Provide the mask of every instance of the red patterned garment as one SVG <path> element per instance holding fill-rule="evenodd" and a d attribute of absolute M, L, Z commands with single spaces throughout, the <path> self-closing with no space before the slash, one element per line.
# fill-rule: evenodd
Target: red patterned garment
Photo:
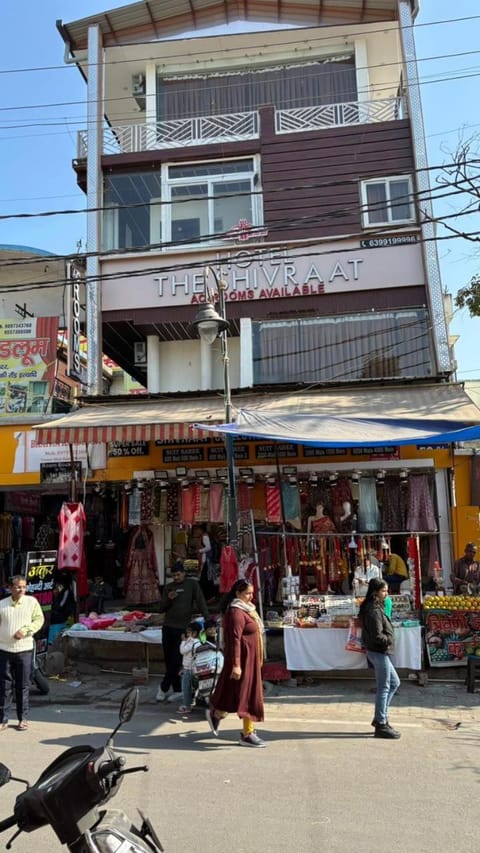
<path fill-rule="evenodd" d="M 79 597 L 85 597 L 88 593 L 87 570 L 84 548 L 84 539 L 86 524 L 86 516 L 82 503 L 68 503 L 64 502 L 58 515 L 59 531 L 59 542 L 57 564 L 59 569 L 68 569 L 77 571 L 77 587 Z"/>
<path fill-rule="evenodd" d="M 234 548 L 229 545 L 224 545 L 221 552 L 220 561 L 220 568 L 219 589 L 220 593 L 225 593 L 229 591 L 239 576 L 239 571 L 238 560 Z"/>
<path fill-rule="evenodd" d="M 82 503 L 68 503 L 64 502 L 58 515 L 59 530 L 58 568 L 73 568 L 78 570 L 81 566 L 86 522 L 86 517 Z"/>
<path fill-rule="evenodd" d="M 266 488 L 266 503 L 267 513 L 266 520 L 271 523 L 281 523 L 281 508 L 280 487 L 278 483 L 272 484 L 267 483 Z"/>

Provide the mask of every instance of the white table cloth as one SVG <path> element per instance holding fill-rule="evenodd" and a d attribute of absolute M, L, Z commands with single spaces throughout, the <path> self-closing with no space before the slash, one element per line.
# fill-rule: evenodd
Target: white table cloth
<path fill-rule="evenodd" d="M 304 628 L 284 627 L 284 644 L 287 668 L 292 671 L 350 670 L 367 668 L 366 654 L 345 650 L 349 629 L 335 628 Z M 408 628 L 395 628 L 395 653 L 392 659 L 395 667 L 415 670 L 422 670 L 421 649 L 421 626 Z"/>
<path fill-rule="evenodd" d="M 74 630 L 70 629 L 62 634 L 70 639 L 92 639 L 114 641 L 143 643 L 146 644 L 160 644 L 162 641 L 162 628 L 152 629 L 136 632 L 101 630 Z"/>

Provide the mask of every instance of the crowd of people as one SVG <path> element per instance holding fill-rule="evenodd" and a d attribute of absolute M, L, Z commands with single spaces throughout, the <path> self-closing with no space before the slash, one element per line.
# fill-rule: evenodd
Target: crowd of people
<path fill-rule="evenodd" d="M 211 691 L 206 704 L 206 718 L 213 736 L 217 737 L 222 720 L 229 714 L 236 714 L 242 722 L 239 744 L 262 749 L 266 744 L 256 731 L 256 724 L 264 721 L 264 703 L 262 677 L 264 627 L 253 601 L 255 593 L 253 584 L 246 578 L 238 578 L 221 600 L 219 619 L 210 616 L 207 602 L 197 578 L 188 577 L 183 562 L 178 559 L 172 571 L 172 579 L 164 588 L 158 609 L 164 614 L 162 637 L 165 671 L 156 697 L 158 701 L 179 700 L 178 713 L 189 714 L 195 705 L 198 684 L 195 679 L 194 662 L 200 648 L 221 649 L 222 667 L 216 668 Z M 44 613 L 36 598 L 27 594 L 27 581 L 23 575 L 16 575 L 4 590 L 0 602 L 0 732 L 7 731 L 13 701 L 18 718 L 17 729 L 22 732 L 28 728 L 29 695 L 35 637 L 44 625 Z M 391 619 L 391 600 L 389 596 L 393 584 L 404 577 L 404 565 L 397 558 L 391 560 L 385 577 L 371 577 L 359 614 L 363 644 L 368 664 L 375 672 L 376 686 L 375 706 L 372 724 L 375 738 L 398 739 L 401 733 L 391 726 L 388 715 L 391 703 L 400 685 L 400 680 L 392 661 L 394 649 L 394 631 Z M 53 592 L 48 639 L 52 643 L 75 612 L 76 604 L 69 577 L 57 576 Z M 476 560 L 476 545 L 467 542 L 464 554 L 454 565 L 450 581 L 455 592 L 480 581 L 480 565 Z M 104 589 L 99 587 L 100 578 L 96 578 L 90 594 L 103 595 Z M 207 554 L 210 543 L 205 540 L 204 545 Z"/>

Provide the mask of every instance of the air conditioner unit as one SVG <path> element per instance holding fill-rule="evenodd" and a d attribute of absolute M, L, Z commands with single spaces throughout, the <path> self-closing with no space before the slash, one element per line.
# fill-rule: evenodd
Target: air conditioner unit
<path fill-rule="evenodd" d="M 141 73 L 132 75 L 132 94 L 140 110 L 144 112 L 146 105 L 146 85 L 145 74 Z"/>

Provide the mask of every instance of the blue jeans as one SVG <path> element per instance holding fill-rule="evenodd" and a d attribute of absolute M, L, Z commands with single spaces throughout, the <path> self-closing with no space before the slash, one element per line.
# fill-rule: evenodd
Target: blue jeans
<path fill-rule="evenodd" d="M 186 707 L 190 707 L 192 703 L 192 671 L 188 669 L 184 669 L 182 675 L 182 685 L 183 705 Z"/>
<path fill-rule="evenodd" d="M 384 724 L 387 722 L 388 710 L 391 702 L 400 685 L 400 680 L 389 655 L 379 652 L 368 650 L 367 657 L 375 671 L 376 683 L 375 718 L 377 723 Z"/>

